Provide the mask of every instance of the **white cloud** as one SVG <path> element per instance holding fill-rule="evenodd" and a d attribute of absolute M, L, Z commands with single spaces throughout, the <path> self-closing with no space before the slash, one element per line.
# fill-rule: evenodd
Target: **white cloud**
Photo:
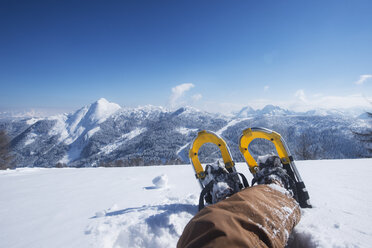
<path fill-rule="evenodd" d="M 191 83 L 186 83 L 178 85 L 177 86 L 172 88 L 172 93 L 170 97 L 170 106 L 173 107 L 174 107 L 178 105 L 177 103 L 180 98 L 184 95 L 184 93 L 194 87 L 195 87 L 195 85 Z"/>
<path fill-rule="evenodd" d="M 372 75 L 367 74 L 365 75 L 360 75 L 360 77 L 358 81 L 354 82 L 354 84 L 359 85 L 365 84 L 364 83 L 365 81 L 371 78 L 372 78 Z"/>
<path fill-rule="evenodd" d="M 295 95 L 295 97 L 299 100 L 303 102 L 307 102 L 306 96 L 304 90 L 302 89 L 298 90 L 297 90 L 294 95 Z"/>
<path fill-rule="evenodd" d="M 192 99 L 195 101 L 199 101 L 202 97 L 202 95 L 200 94 L 196 94 L 192 96 Z"/>
<path fill-rule="evenodd" d="M 313 95 L 309 97 L 305 95 L 304 91 L 300 90 L 295 93 L 296 98 L 293 101 L 286 105 L 284 104 L 287 108 L 298 111 L 305 111 L 315 109 L 338 109 L 365 108 L 370 108 L 369 100 L 361 94 L 357 94 L 342 96 L 323 95 L 319 94 Z"/>
<path fill-rule="evenodd" d="M 265 87 L 264 85 L 264 91 L 268 91 L 269 87 L 267 84 Z"/>

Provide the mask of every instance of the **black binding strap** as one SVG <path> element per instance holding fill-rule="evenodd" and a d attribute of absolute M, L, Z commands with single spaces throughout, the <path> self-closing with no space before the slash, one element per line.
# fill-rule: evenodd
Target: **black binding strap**
<path fill-rule="evenodd" d="M 254 177 L 252 180 L 251 185 L 253 186 L 256 182 L 257 184 L 257 179 L 255 174 Z"/>
<path fill-rule="evenodd" d="M 243 175 L 245 174 L 239 173 L 237 174 L 240 175 L 242 179 L 244 187 L 244 188 L 248 188 L 249 186 L 249 184 L 245 176 Z"/>
<path fill-rule="evenodd" d="M 199 200 L 199 211 L 203 209 L 205 205 L 204 204 L 204 196 L 212 189 L 214 182 L 214 180 L 211 180 L 203 189 L 201 192 Z"/>
<path fill-rule="evenodd" d="M 199 211 L 205 207 L 204 200 L 206 194 L 212 190 L 213 186 L 216 182 L 215 180 L 211 180 L 203 189 L 201 192 L 199 199 Z M 246 178 L 243 173 L 236 173 L 241 177 L 243 184 L 244 188 L 248 188 L 249 186 L 248 180 Z"/>

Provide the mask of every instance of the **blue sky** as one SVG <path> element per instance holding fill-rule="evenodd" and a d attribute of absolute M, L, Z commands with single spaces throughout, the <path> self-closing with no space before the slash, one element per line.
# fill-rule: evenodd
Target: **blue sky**
<path fill-rule="evenodd" d="M 372 1 L 189 1 L 21 1 L 2 0 L 0 4 L 0 110 L 13 109 L 36 109 L 73 110 L 103 97 L 122 106 L 133 106 L 150 104 L 171 107 L 189 105 L 210 111 L 230 112 L 248 104 L 256 108 L 270 103 L 293 109 L 320 107 L 336 108 L 361 106 L 370 107 L 368 101 L 372 96 Z"/>

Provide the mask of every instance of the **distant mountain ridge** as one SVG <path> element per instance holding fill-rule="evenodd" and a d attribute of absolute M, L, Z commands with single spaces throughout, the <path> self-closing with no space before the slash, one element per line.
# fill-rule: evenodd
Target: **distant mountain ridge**
<path fill-rule="evenodd" d="M 316 111 L 303 113 L 296 113 L 270 104 L 257 111 L 247 106 L 233 116 L 228 117 L 220 114 L 212 114 L 189 107 L 183 107 L 173 111 L 160 107 L 150 105 L 136 108 L 123 108 L 102 98 L 95 102 L 80 109 L 73 113 L 54 116 L 46 118 L 33 118 L 18 120 L 0 120 L 0 129 L 5 129 L 11 138 L 11 147 L 15 155 L 17 167 L 34 166 L 46 167 L 63 166 L 84 167 L 104 165 L 109 166 L 132 166 L 158 164 L 169 164 L 188 163 L 188 153 L 189 145 L 196 136 L 197 132 L 204 129 L 214 131 L 221 135 L 229 145 L 235 160 L 244 161 L 238 149 L 238 141 L 242 130 L 248 127 L 260 126 L 272 129 L 280 133 L 286 139 L 290 149 L 295 152 L 298 159 L 306 159 L 305 154 L 298 151 L 298 147 L 305 147 L 314 159 L 329 158 L 354 158 L 368 155 L 365 150 L 363 145 L 354 138 L 352 131 L 363 130 L 369 126 L 367 119 L 352 117 L 342 113 L 328 112 L 317 113 Z M 203 161 L 212 161 L 220 156 L 217 148 L 207 143 L 201 150 L 200 155 Z M 258 154 L 270 152 L 270 144 L 260 143 L 252 148 L 252 152 Z"/>
<path fill-rule="evenodd" d="M 251 116 L 262 115 L 277 115 L 275 116 L 284 115 L 291 115 L 295 114 L 295 112 L 284 109 L 277 106 L 271 105 L 267 105 L 261 109 L 255 110 L 252 107 L 248 106 L 245 107 L 240 110 L 235 116 L 239 118 L 243 118 Z"/>
<path fill-rule="evenodd" d="M 306 111 L 304 112 L 298 112 L 282 108 L 278 106 L 271 105 L 267 105 L 260 109 L 256 109 L 256 110 L 249 106 L 245 106 L 239 111 L 234 113 L 235 118 L 244 118 L 252 116 L 264 115 L 273 116 L 273 115 L 278 116 L 298 115 L 307 116 L 321 116 L 334 115 L 354 117 L 361 117 L 365 115 L 365 111 L 358 108 L 356 109 L 344 109 L 340 110 L 332 109 L 319 109 L 321 108 Z"/>

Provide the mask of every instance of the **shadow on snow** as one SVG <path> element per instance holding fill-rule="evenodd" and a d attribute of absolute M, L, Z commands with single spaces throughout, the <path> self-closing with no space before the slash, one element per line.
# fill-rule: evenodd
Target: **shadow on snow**
<path fill-rule="evenodd" d="M 161 216 L 181 213 L 182 212 L 186 212 L 190 214 L 195 215 L 198 211 L 198 205 L 174 203 L 176 204 L 153 205 L 138 207 L 128 208 L 120 210 L 109 212 L 108 212 L 102 217 L 107 216 L 115 216 L 122 215 L 133 212 L 140 212 L 148 210 L 163 211 L 161 213 L 150 216 L 148 219 L 156 218 L 157 216 Z M 100 217 L 94 216 L 89 219 L 95 219 Z"/>

